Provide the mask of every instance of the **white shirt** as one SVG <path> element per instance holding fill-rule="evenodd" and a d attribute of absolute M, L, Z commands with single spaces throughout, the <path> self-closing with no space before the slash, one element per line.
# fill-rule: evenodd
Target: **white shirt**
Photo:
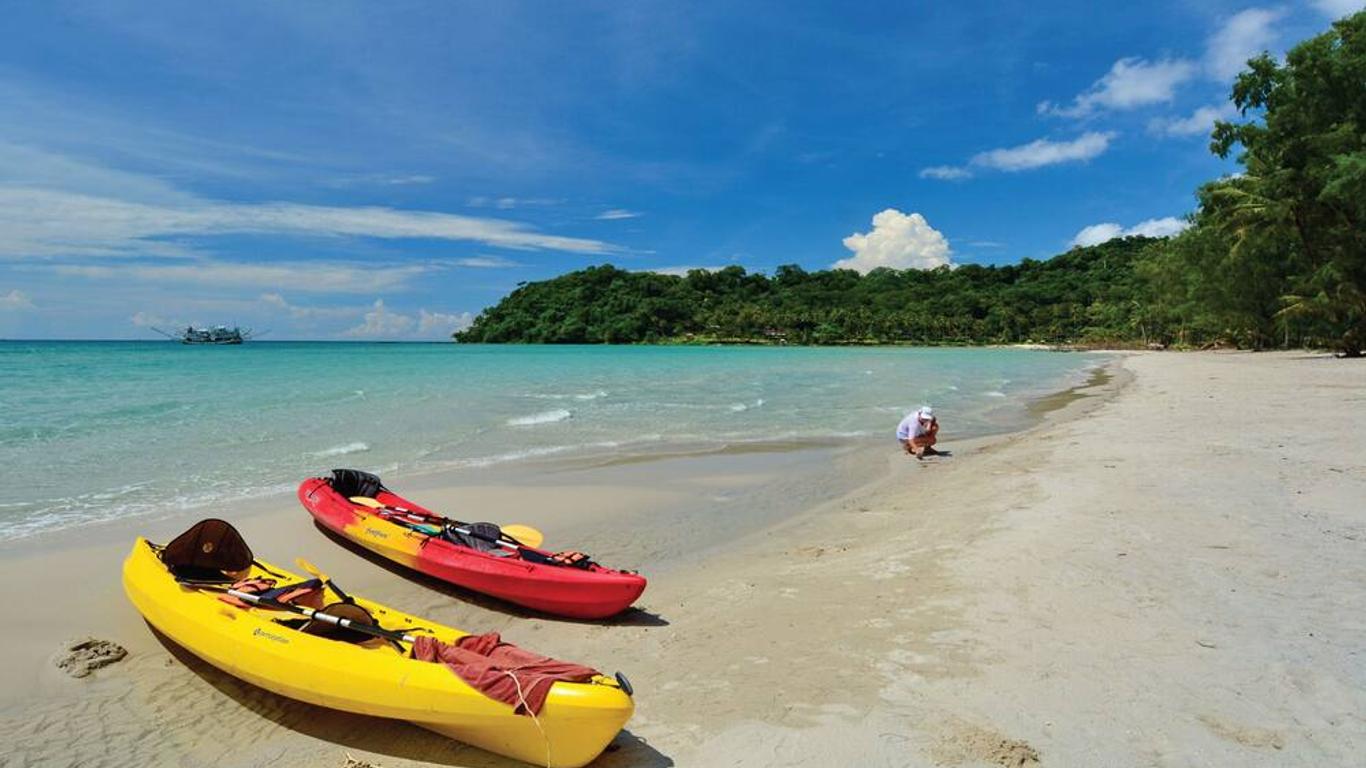
<path fill-rule="evenodd" d="M 899 424 L 896 433 L 898 440 L 905 440 L 923 436 L 927 434 L 929 425 L 934 423 L 933 417 L 929 422 L 922 424 L 920 420 L 920 410 L 907 415 Z"/>

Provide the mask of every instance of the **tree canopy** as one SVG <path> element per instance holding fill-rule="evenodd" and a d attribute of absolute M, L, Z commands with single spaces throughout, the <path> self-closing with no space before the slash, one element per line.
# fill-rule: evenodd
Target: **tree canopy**
<path fill-rule="evenodd" d="M 456 337 L 467 342 L 583 343 L 620 343 L 692 340 L 813 344 L 866 343 L 975 343 L 1109 341 L 1143 337 L 1134 280 L 1136 261 L 1159 240 L 1137 237 L 1074 250 L 1046 261 L 1026 260 L 1017 265 L 944 267 L 927 271 L 878 269 L 863 275 L 851 270 L 806 271 L 795 265 L 780 266 L 771 277 L 734 266 L 715 271 L 694 270 L 683 276 L 624 271 L 608 264 L 521 286 Z"/>
<path fill-rule="evenodd" d="M 1244 347 L 1327 346 L 1357 357 L 1366 345 L 1366 104 L 1366 11 L 1335 22 L 1329 31 L 1296 45 L 1281 63 L 1265 54 L 1249 61 L 1230 95 L 1244 120 L 1216 123 L 1210 150 L 1224 158 L 1235 154 L 1245 172 L 1206 183 L 1196 193 L 1198 205 L 1185 232 L 1168 240 L 1133 237 L 1069 251 L 1045 261 L 1026 260 L 1013 265 L 944 267 L 930 270 L 807 271 L 796 265 L 779 266 L 771 277 L 735 267 L 676 276 L 597 266 L 522 286 L 483 313 L 455 338 L 468 342 L 583 343 L 651 343 L 683 340 L 817 344 L 862 343 L 1005 343 L 1016 342 L 1233 344 Z"/>

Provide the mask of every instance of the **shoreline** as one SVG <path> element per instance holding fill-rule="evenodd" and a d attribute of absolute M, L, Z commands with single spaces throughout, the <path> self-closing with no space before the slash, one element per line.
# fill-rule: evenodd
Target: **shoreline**
<path fill-rule="evenodd" d="M 1361 371 L 1350 362 L 1277 354 L 1116 355 L 1089 385 L 1042 399 L 1037 426 L 1007 435 L 944 444 L 955 456 L 916 463 L 884 445 L 803 461 L 792 453 L 680 458 L 596 469 L 599 483 L 574 485 L 572 470 L 516 492 L 580 505 L 585 527 L 623 536 L 617 556 L 652 552 L 648 531 L 632 539 L 642 497 L 620 498 L 634 477 L 664 510 L 680 494 L 747 492 L 759 503 L 781 502 L 803 478 L 832 495 L 801 494 L 802 508 L 725 537 L 669 519 L 663 541 L 696 548 L 653 571 L 641 608 L 613 622 L 570 622 L 519 613 L 377 566 L 316 533 L 299 512 L 254 517 L 242 526 L 263 557 L 307 555 L 353 591 L 453 626 L 496 632 L 540 652 L 628 673 L 636 687 L 637 716 L 596 766 L 885 764 L 922 766 L 1031 765 L 1345 765 L 1365 748 L 1366 672 L 1355 658 L 1366 579 L 1358 547 L 1366 532 L 1358 502 L 1366 492 L 1366 467 L 1360 463 Z M 420 765 L 515 766 L 409 726 L 307 707 L 249 687 L 155 640 L 88 554 L 109 543 L 44 559 L 45 574 L 92 590 L 80 598 L 100 608 L 88 618 L 130 649 L 130 658 L 84 681 L 68 681 L 46 666 L 10 671 L 28 702 L 0 706 L 0 735 L 34 756 L 59 748 L 75 764 L 116 764 L 99 745 L 48 736 L 55 731 L 117 733 L 150 764 L 174 758 L 190 764 L 340 766 L 348 753 L 388 768 Z M 39 610 L 24 638 L 9 638 L 8 664 L 53 648 L 23 643 L 59 628 L 60 611 Z M 1312 435 L 1294 453 L 1245 440 L 1251 430 L 1289 434 Z M 1195 431 L 1174 444 L 1142 427 L 1156 416 Z M 414 496 L 483 493 L 493 502 L 507 489 L 431 488 Z M 0 557 L 0 572 L 22 593 L 37 575 L 14 574 Z M 673 488 L 666 483 L 678 467 L 711 462 Z M 206 717 L 219 727 L 212 740 L 197 736 Z M 850 487 L 831 493 L 829 476 Z"/>
<path fill-rule="evenodd" d="M 368 466 L 364 455 L 321 457 L 317 467 L 347 465 L 379 471 L 390 485 L 412 488 L 448 488 L 460 485 L 516 484 L 533 475 L 579 471 L 674 460 L 758 454 L 870 450 L 885 443 L 881 438 L 862 432 L 806 436 L 782 434 L 771 437 L 719 437 L 709 440 L 643 442 L 557 446 L 542 455 L 534 451 L 515 457 L 494 456 L 419 464 L 389 471 Z M 126 537 L 138 529 L 167 530 L 167 524 L 189 523 L 216 510 L 231 509 L 248 516 L 295 505 L 293 483 L 274 487 L 252 489 L 237 496 L 185 506 L 168 506 L 127 516 L 93 520 L 0 540 L 0 559 L 69 547 L 71 536 L 79 531 L 83 538 Z M 1032 427 L 1039 422 L 1039 404 L 1088 385 L 1083 381 L 1060 388 L 1020 393 L 1021 414 L 1012 418 L 988 417 L 988 425 L 965 433 L 971 439 L 1001 436 Z M 1102 359 L 1078 373 L 1105 369 L 1107 360 Z M 1102 352 L 1108 358 L 1116 353 Z M 1008 405 L 995 409 L 1004 412 Z"/>
<path fill-rule="evenodd" d="M 580 624 L 538 616 L 388 567 L 319 533 L 289 492 L 234 505 L 230 517 L 263 558 L 282 560 L 299 554 L 323 565 L 348 589 L 454 626 L 505 632 L 515 641 L 545 653 L 606 665 L 613 657 L 581 644 L 585 636 L 632 628 L 668 627 L 666 597 L 671 581 L 683 586 L 713 560 L 747 550 L 847 499 L 888 483 L 904 460 L 883 441 L 853 440 L 800 445 L 790 441 L 601 461 L 589 456 L 529 463 L 493 471 L 478 484 L 444 471 L 397 475 L 389 482 L 404 492 L 442 508 L 566 508 L 562 517 L 525 514 L 519 518 L 546 530 L 549 541 L 578 547 L 590 541 L 602 562 L 640 569 L 654 579 L 637 609 L 612 622 Z M 128 676 L 149 676 L 169 686 L 177 679 L 177 668 L 147 668 L 167 650 L 126 603 L 116 579 L 111 579 L 135 534 L 164 538 L 174 535 L 198 515 L 194 512 L 121 520 L 88 527 L 80 538 L 58 534 L 18 542 L 27 546 L 0 546 L 0 574 L 19 592 L 41 592 L 56 572 L 63 582 L 86 586 L 40 608 L 29 619 L 29 633 L 8 642 L 3 663 L 6 677 L 19 683 L 0 696 L 0 724 L 36 701 L 72 705 L 83 688 L 52 670 L 46 659 L 66 639 L 85 634 L 112 639 L 129 648 L 130 658 L 98 676 L 91 687 L 129 686 Z M 715 510 L 700 511 L 695 497 L 700 489 L 745 511 L 719 519 Z M 1010 432 L 959 440 L 953 448 L 969 453 L 1014 434 Z M 1095 384 L 1093 380 L 1034 399 L 1069 398 Z M 1035 426 L 1059 418 L 1059 412 L 1031 412 Z M 185 652 L 173 649 L 178 665 L 187 661 Z M 1119 365 L 1118 357 L 1102 362 L 1101 369 Z M 197 668 L 199 676 L 219 673 Z"/>

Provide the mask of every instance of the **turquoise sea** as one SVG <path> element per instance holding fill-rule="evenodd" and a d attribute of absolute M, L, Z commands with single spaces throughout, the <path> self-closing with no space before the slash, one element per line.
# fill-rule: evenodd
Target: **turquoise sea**
<path fill-rule="evenodd" d="M 945 438 L 1010 430 L 1026 423 L 1029 399 L 1079 383 L 1101 357 L 1007 349 L 464 346 L 451 344 L 393 344 L 257 342 L 237 347 L 196 347 L 167 342 L 40 342 L 0 341 L 0 464 L 6 481 L 0 499 L 0 542 L 101 520 L 206 507 L 291 489 L 303 478 L 339 466 L 408 472 L 491 465 L 586 453 L 630 454 L 682 447 L 703 449 L 753 441 L 890 440 L 903 413 L 929 403 L 940 413 Z"/>

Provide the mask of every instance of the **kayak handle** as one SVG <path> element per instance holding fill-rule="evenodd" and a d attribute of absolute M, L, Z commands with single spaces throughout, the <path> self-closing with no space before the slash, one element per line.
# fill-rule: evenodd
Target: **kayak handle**
<path fill-rule="evenodd" d="M 629 696 L 633 696 L 633 688 L 628 679 L 622 672 L 618 671 L 613 674 L 619 687 Z"/>

